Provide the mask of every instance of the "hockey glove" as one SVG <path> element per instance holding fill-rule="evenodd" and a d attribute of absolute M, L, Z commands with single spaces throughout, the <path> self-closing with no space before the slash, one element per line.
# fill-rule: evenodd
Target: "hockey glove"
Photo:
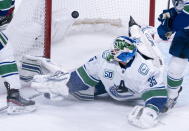
<path fill-rule="evenodd" d="M 174 32 L 169 29 L 165 26 L 164 25 L 160 25 L 157 29 L 158 34 L 159 36 L 162 40 L 166 40 L 170 39 L 171 36 Z"/>
<path fill-rule="evenodd" d="M 155 126 L 158 122 L 158 113 L 154 110 L 148 107 L 140 106 L 135 106 L 133 110 L 132 110 L 128 116 L 128 122 L 133 125 L 140 128 L 150 128 Z"/>
<path fill-rule="evenodd" d="M 176 10 L 173 8 L 169 8 L 171 9 L 163 10 L 163 13 L 160 14 L 158 18 L 158 19 L 161 23 L 165 22 L 163 21 L 169 19 L 174 19 L 177 14 Z"/>
<path fill-rule="evenodd" d="M 177 14 L 176 10 L 173 8 L 167 10 L 163 10 L 163 13 L 160 14 L 158 18 L 158 19 L 161 23 L 161 24 L 158 28 L 157 30 L 158 32 L 159 37 L 164 40 L 168 40 L 170 38 L 173 33 L 172 24 Z"/>

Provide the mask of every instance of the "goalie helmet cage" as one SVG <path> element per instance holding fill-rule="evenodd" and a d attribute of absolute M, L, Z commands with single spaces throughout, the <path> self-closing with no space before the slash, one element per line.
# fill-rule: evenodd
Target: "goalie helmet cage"
<path fill-rule="evenodd" d="M 9 42 L 13 45 L 15 52 L 15 57 L 18 62 L 21 57 L 26 54 L 34 55 L 39 56 L 44 56 L 50 59 L 51 53 L 51 47 L 57 37 L 64 33 L 59 30 L 64 28 L 67 19 L 64 18 L 71 17 L 71 12 L 75 10 L 80 13 L 78 19 L 76 19 L 75 23 L 78 21 L 84 21 L 78 23 L 82 24 L 83 23 L 89 23 L 85 21 L 87 18 L 90 23 L 107 23 L 112 22 L 114 26 L 117 18 L 120 20 L 125 19 L 129 20 L 131 14 L 135 20 L 139 23 L 154 26 L 155 12 L 155 0 L 31 0 L 33 1 L 27 0 L 22 0 L 16 12 L 12 21 L 5 32 L 9 38 Z M 91 22 L 94 19 L 95 22 Z"/>

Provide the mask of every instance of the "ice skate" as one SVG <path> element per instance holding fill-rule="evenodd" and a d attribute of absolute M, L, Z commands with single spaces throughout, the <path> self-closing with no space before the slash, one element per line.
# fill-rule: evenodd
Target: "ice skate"
<path fill-rule="evenodd" d="M 10 84 L 7 82 L 5 82 L 5 85 L 7 89 L 8 94 L 7 97 L 7 106 L 8 104 L 7 113 L 10 114 L 18 114 L 32 112 L 36 110 L 35 102 L 31 100 L 28 100 L 24 98 L 20 95 L 20 93 L 18 89 L 10 89 Z"/>

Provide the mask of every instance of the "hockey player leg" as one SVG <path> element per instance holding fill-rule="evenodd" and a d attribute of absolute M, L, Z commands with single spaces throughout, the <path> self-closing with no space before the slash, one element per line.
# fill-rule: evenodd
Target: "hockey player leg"
<path fill-rule="evenodd" d="M 183 81 L 184 72 L 187 66 L 188 62 L 188 60 L 186 59 L 184 59 L 176 57 L 173 56 L 171 59 L 168 69 L 167 82 L 168 96 L 168 100 L 167 105 L 166 105 L 168 109 L 173 108 L 176 103 L 178 97 L 180 92 L 181 92 L 182 88 L 181 86 Z"/>
<path fill-rule="evenodd" d="M 35 110 L 36 109 L 34 101 L 27 100 L 20 96 L 19 90 L 21 87 L 18 70 L 16 63 L 13 58 L 13 53 L 11 47 L 9 43 L 7 46 L 3 48 L 0 52 L 0 73 L 1 77 L 4 81 L 5 86 L 7 89 L 7 106 L 8 104 L 7 113 L 9 114 L 13 114 L 26 112 L 30 112 Z"/>
<path fill-rule="evenodd" d="M 158 122 L 158 113 L 154 110 L 148 107 L 140 106 L 135 106 L 131 112 L 129 113 L 128 118 L 128 122 L 133 125 L 140 128 L 150 128 L 155 126 Z"/>
<path fill-rule="evenodd" d="M 69 73 L 66 73 L 59 71 L 51 75 L 38 75 L 34 76 L 33 80 L 32 81 L 31 87 L 35 89 L 37 91 L 44 94 L 45 97 L 52 100 L 62 100 L 63 98 L 68 96 L 69 92 L 68 87 L 67 88 L 66 84 L 69 79 L 70 75 Z"/>

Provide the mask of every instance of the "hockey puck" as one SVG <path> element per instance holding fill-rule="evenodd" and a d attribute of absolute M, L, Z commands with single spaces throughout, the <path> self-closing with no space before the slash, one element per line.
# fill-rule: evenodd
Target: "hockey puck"
<path fill-rule="evenodd" d="M 79 12 L 77 11 L 73 11 L 71 14 L 73 18 L 78 18 L 79 16 Z"/>
<path fill-rule="evenodd" d="M 48 99 L 52 98 L 51 97 L 49 93 L 44 93 L 44 97 Z"/>

